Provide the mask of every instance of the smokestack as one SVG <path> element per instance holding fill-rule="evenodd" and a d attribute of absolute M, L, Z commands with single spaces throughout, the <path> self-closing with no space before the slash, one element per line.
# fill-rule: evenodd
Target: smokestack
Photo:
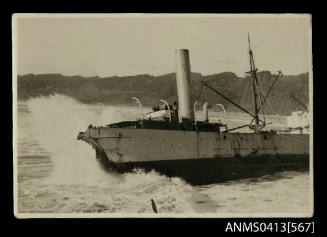
<path fill-rule="evenodd" d="M 186 49 L 179 49 L 175 51 L 176 57 L 176 61 L 177 65 L 176 74 L 177 90 L 178 94 L 179 110 L 178 115 L 179 113 L 179 121 L 181 122 L 186 119 L 192 121 L 194 121 L 193 105 L 191 94 L 191 76 L 189 56 L 189 51 Z"/>

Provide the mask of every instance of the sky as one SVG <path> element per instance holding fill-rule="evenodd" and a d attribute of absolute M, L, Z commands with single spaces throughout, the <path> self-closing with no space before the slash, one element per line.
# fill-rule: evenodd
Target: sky
<path fill-rule="evenodd" d="M 99 76 L 124 76 L 141 74 L 160 75 L 175 72 L 174 50 L 184 48 L 189 49 L 190 53 L 191 71 L 206 75 L 229 71 L 233 72 L 240 76 L 249 70 L 249 62 L 247 34 L 250 33 L 251 43 L 257 68 L 261 70 L 268 70 L 274 73 L 280 70 L 286 75 L 295 75 L 309 71 L 311 46 L 310 40 L 311 34 L 311 23 L 309 15 L 250 15 L 221 15 L 215 14 L 205 15 L 154 15 L 140 14 L 128 15 L 124 14 L 94 15 L 41 14 L 37 15 L 16 14 L 13 22 L 13 42 L 16 68 L 18 75 L 48 73 L 60 73 L 66 75 Z"/>

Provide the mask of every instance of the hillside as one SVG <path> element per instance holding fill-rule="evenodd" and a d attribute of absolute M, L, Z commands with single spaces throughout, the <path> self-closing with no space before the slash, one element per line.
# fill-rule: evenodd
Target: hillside
<path fill-rule="evenodd" d="M 137 97 L 141 100 L 143 105 L 150 106 L 157 104 L 160 99 L 164 99 L 171 103 L 177 100 L 177 94 L 175 74 L 171 73 L 155 77 L 150 75 L 141 75 L 121 77 L 96 77 L 66 76 L 59 74 L 41 74 L 37 75 L 31 74 L 18 76 L 17 80 L 18 100 L 25 100 L 31 97 L 56 93 L 67 95 L 72 97 L 84 103 L 121 104 L 134 105 L 131 96 Z M 204 101 L 214 104 L 221 103 L 229 110 L 239 111 L 236 107 L 203 86 L 200 82 L 202 80 L 206 81 L 215 88 L 236 102 L 242 104 L 242 106 L 253 111 L 253 105 L 252 88 L 247 78 L 237 77 L 233 72 L 226 72 L 217 74 L 204 76 L 198 73 L 192 73 L 193 94 L 200 104 Z M 307 72 L 296 76 L 284 76 L 278 80 L 269 97 L 272 106 L 266 106 L 266 112 L 271 113 L 288 114 L 298 108 L 304 109 L 288 95 L 292 94 L 304 104 L 308 104 L 309 92 L 309 76 Z M 258 77 L 264 90 L 267 91 L 276 76 L 267 71 L 258 72 Z"/>

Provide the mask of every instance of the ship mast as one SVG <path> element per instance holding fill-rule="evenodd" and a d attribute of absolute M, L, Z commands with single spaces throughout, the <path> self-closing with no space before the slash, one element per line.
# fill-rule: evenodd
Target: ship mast
<path fill-rule="evenodd" d="M 280 71 L 273 82 L 268 91 L 267 94 L 264 93 L 262 88 L 259 84 L 257 73 L 258 69 L 256 68 L 250 42 L 250 37 L 248 33 L 249 54 L 250 70 L 247 74 L 251 75 L 253 88 L 254 104 L 254 113 L 249 112 L 249 111 L 242 107 L 232 100 L 225 96 L 225 95 L 203 81 L 201 81 L 202 84 L 234 105 L 240 109 L 244 112 L 248 114 L 253 118 L 250 124 L 230 129 L 230 131 L 242 128 L 249 125 L 249 128 L 255 130 L 255 132 L 259 132 L 266 126 L 264 108 L 263 110 L 263 105 L 279 77 L 282 76 L 282 72 Z M 262 109 L 263 120 L 259 118 L 259 113 Z M 255 125 L 252 125 L 253 121 L 255 121 Z"/>
<path fill-rule="evenodd" d="M 256 72 L 257 70 L 255 66 L 253 55 L 253 51 L 251 49 L 249 33 L 248 34 L 249 54 L 250 66 L 250 71 L 249 73 L 251 74 L 253 87 L 254 103 L 254 114 L 255 124 L 258 125 L 259 123 L 258 107 L 257 103 L 257 99 L 258 93 L 257 94 L 256 86 L 258 82 L 257 80 L 257 76 Z"/>
<path fill-rule="evenodd" d="M 257 75 L 257 69 L 254 62 L 253 52 L 251 48 L 249 32 L 248 34 L 249 53 L 250 67 L 250 71 L 246 73 L 248 73 L 251 75 L 253 87 L 254 107 L 254 117 L 255 125 L 251 126 L 253 119 L 250 125 L 250 128 L 256 130 L 257 132 L 264 128 L 266 124 L 265 121 L 265 116 L 263 106 L 265 99 L 266 99 L 263 92 L 261 87 L 260 87 Z M 263 120 L 263 121 L 259 119 L 259 112 L 262 108 Z M 258 98 L 260 102 L 260 108 L 258 105 Z M 259 125 L 259 121 L 262 121 L 262 124 Z M 279 75 L 279 73 L 277 77 L 278 79 Z M 261 98 L 263 95 L 263 101 L 262 98 Z"/>

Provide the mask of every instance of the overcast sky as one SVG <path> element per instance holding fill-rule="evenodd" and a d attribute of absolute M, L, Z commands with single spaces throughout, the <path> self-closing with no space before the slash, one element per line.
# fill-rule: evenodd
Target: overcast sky
<path fill-rule="evenodd" d="M 307 15 L 287 16 L 254 16 L 250 17 L 221 15 L 217 17 L 205 15 L 196 17 L 191 15 L 164 16 L 160 15 L 126 17 L 126 15 L 111 15 L 81 16 L 69 17 L 65 14 L 58 18 L 47 14 L 41 17 L 21 16 L 17 20 L 15 37 L 17 58 L 17 73 L 21 75 L 29 73 L 60 73 L 65 75 L 102 76 L 121 76 L 141 74 L 159 75 L 174 72 L 174 49 L 185 48 L 190 50 L 191 70 L 205 75 L 230 71 L 242 77 L 249 68 L 247 33 L 249 31 L 253 47 L 256 65 L 259 70 L 269 70 L 273 72 L 280 70 L 285 74 L 298 74 L 309 71 L 309 35 L 310 19 Z"/>

